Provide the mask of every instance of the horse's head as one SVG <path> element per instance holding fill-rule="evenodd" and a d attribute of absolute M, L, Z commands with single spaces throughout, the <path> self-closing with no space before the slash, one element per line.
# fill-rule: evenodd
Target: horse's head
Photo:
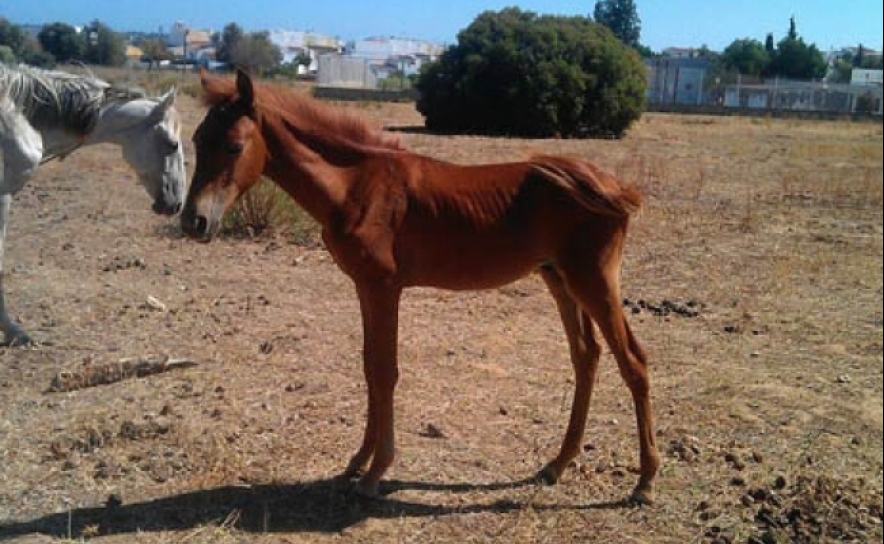
<path fill-rule="evenodd" d="M 138 112 L 142 120 L 131 125 L 132 129 L 125 131 L 119 142 L 122 147 L 123 157 L 135 171 L 140 182 L 154 200 L 152 208 L 157 214 L 174 215 L 181 210 L 187 186 L 184 152 L 180 139 L 180 126 L 179 115 L 174 106 L 176 92 L 174 88 L 158 98 L 145 98 L 133 100 L 122 106 L 130 112 Z"/>
<path fill-rule="evenodd" d="M 204 70 L 201 79 L 209 109 L 193 136 L 196 158 L 196 163 L 189 191 L 181 217 L 182 228 L 187 235 L 208 242 L 219 230 L 224 213 L 236 202 L 237 198 L 260 179 L 267 157 L 267 147 L 256 119 L 254 88 L 249 74 L 238 70 L 235 86 L 229 80 L 209 76 Z"/>

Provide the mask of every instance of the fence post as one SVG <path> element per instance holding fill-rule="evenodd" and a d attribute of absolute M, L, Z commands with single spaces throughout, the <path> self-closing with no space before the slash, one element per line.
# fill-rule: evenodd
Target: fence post
<path fill-rule="evenodd" d="M 737 107 L 742 107 L 741 86 L 741 76 L 740 72 L 737 72 L 736 92 L 737 98 Z"/>
<path fill-rule="evenodd" d="M 705 69 L 700 71 L 699 86 L 697 98 L 697 104 L 698 106 L 702 105 L 702 100 L 704 88 Z"/>
<path fill-rule="evenodd" d="M 774 85 L 772 101 L 771 107 L 775 112 L 778 108 L 777 107 L 777 101 L 778 83 L 779 77 L 780 76 L 776 75 L 774 81 Z"/>

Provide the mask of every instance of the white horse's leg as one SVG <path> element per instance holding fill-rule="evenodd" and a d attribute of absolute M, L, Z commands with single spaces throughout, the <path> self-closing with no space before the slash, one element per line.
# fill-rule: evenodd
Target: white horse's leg
<path fill-rule="evenodd" d="M 8 314 L 5 303 L 5 298 L 3 282 L 5 273 L 3 267 L 6 229 L 12 196 L 11 194 L 2 194 L 0 197 L 0 330 L 3 334 L 3 340 L 2 345 L 18 345 L 31 343 L 30 337 L 18 327 Z"/>
<path fill-rule="evenodd" d="M 31 339 L 16 324 L 9 315 L 6 307 L 3 283 L 4 275 L 4 257 L 6 230 L 12 197 L 34 173 L 39 165 L 43 154 L 43 140 L 40 134 L 30 126 L 22 114 L 14 108 L 7 98 L 3 97 L 0 101 L 0 330 L 3 334 L 2 345 L 17 345 L 31 343 Z"/>

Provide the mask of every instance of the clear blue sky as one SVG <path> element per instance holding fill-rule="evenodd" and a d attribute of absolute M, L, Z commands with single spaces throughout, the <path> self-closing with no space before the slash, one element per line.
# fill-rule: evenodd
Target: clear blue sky
<path fill-rule="evenodd" d="M 584 15 L 592 12 L 596 0 L 572 1 L 563 0 L 509 1 L 473 0 L 316 0 L 299 2 L 280 0 L 152 0 L 144 1 L 110 0 L 0 0 L 0 15 L 17 24 L 54 22 L 59 21 L 77 25 L 98 19 L 116 30 L 168 30 L 177 19 L 191 27 L 219 30 L 228 22 L 236 22 L 247 31 L 284 28 L 295 30 L 309 30 L 346 39 L 355 39 L 378 35 L 415 37 L 450 44 L 455 42 L 458 31 L 464 28 L 481 12 L 516 5 L 525 10 L 551 14 Z M 710 0 L 635 0 L 641 23 L 641 42 L 657 51 L 669 46 L 694 47 L 705 45 L 714 50 L 721 50 L 737 38 L 753 38 L 763 42 L 767 33 L 772 33 L 778 42 L 788 30 L 790 16 L 795 15 L 799 36 L 823 50 L 860 44 L 878 50 L 884 48 L 882 37 L 882 0 Z"/>

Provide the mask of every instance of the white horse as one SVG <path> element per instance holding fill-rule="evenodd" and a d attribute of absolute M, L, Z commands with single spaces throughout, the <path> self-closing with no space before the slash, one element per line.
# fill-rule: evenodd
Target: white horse
<path fill-rule="evenodd" d="M 0 329 L 4 345 L 28 344 L 32 339 L 8 316 L 3 289 L 3 254 L 6 229 L 12 197 L 36 171 L 43 162 L 64 157 L 82 146 L 103 143 L 112 143 L 121 146 L 123 156 L 153 200 L 153 212 L 173 216 L 181 210 L 187 183 L 183 150 L 180 140 L 179 116 L 174 107 L 176 93 L 174 88 L 157 98 L 145 97 L 143 91 L 116 88 L 94 76 L 77 75 L 22 66 L 14 67 L 0 64 Z"/>

